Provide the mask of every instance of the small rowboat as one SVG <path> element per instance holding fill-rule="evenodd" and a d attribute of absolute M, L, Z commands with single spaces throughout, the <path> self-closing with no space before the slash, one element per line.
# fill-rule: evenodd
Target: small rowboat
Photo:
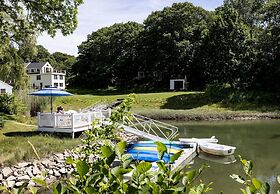
<path fill-rule="evenodd" d="M 199 142 L 198 145 L 199 145 L 199 149 L 204 152 L 207 153 L 215 155 L 225 156 L 234 154 L 236 147 L 225 145 L 213 143 L 201 142 Z"/>
<path fill-rule="evenodd" d="M 210 137 L 212 138 L 179 138 L 179 141 L 186 143 L 195 143 L 204 142 L 213 143 L 217 143 L 218 141 L 219 140 L 215 138 L 215 136 Z"/>

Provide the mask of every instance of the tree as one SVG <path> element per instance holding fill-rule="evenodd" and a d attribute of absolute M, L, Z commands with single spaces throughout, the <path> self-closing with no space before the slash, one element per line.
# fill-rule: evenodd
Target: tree
<path fill-rule="evenodd" d="M 84 1 L 80 0 L 55 0 L 51 1 L 39 0 L 7 0 L 0 2 L 0 15 L 1 31 L 0 29 L 1 38 L 8 37 L 9 39 L 17 41 L 28 34 L 33 33 L 47 31 L 50 35 L 54 36 L 58 30 L 62 31 L 63 36 L 72 33 L 77 26 L 77 7 Z"/>
<path fill-rule="evenodd" d="M 95 88 L 105 88 L 111 85 L 121 87 L 128 87 L 133 85 L 133 80 L 137 74 L 134 70 L 137 65 L 135 62 L 136 52 L 136 45 L 139 33 L 143 30 L 143 26 L 135 22 L 129 22 L 127 23 L 123 23 L 115 24 L 109 27 L 102 28 L 88 36 L 88 39 L 79 46 L 79 55 L 77 59 L 77 63 L 73 66 L 73 71 L 76 75 L 76 84 L 80 83 L 87 83 L 88 87 Z"/>
<path fill-rule="evenodd" d="M 212 26 L 210 27 L 208 36 L 205 40 L 202 50 L 204 51 L 202 59 L 202 62 L 205 66 L 205 74 L 207 79 L 207 83 L 211 84 L 216 83 L 221 84 L 226 83 L 230 84 L 233 88 L 242 87 L 246 87 L 252 81 L 250 73 L 252 69 L 252 60 L 254 57 L 253 46 L 251 43 L 250 37 L 249 28 L 243 21 L 239 16 L 238 12 L 231 6 L 226 5 L 216 10 L 213 20 Z"/>
<path fill-rule="evenodd" d="M 258 46 L 259 50 L 258 57 L 258 64 L 256 64 L 257 77 L 256 86 L 261 88 L 263 90 L 269 90 L 271 91 L 280 90 L 280 85 L 279 87 L 280 80 L 279 76 L 280 72 L 280 32 L 280 17 L 279 19 L 280 11 L 280 0 L 268 0 L 263 6 L 261 12 L 263 31 L 259 37 L 259 42 Z"/>
<path fill-rule="evenodd" d="M 1 79 L 15 86 L 15 89 L 23 88 L 27 83 L 26 75 L 24 67 L 24 60 L 19 56 L 25 56 L 25 59 L 31 59 L 34 52 L 36 34 L 45 31 L 53 37 L 59 29 L 63 35 L 71 34 L 77 26 L 77 7 L 84 1 L 80 0 L 55 0 L 51 1 L 39 0 L 0 0 L 0 68 L 1 69 L 0 78 Z"/>
<path fill-rule="evenodd" d="M 254 27 L 259 25 L 260 23 L 260 11 L 262 7 L 263 3 L 267 0 L 225 0 L 224 3 L 225 6 L 229 6 L 233 7 L 237 11 L 239 15 L 248 26 L 253 29 Z"/>
<path fill-rule="evenodd" d="M 72 67 L 76 62 L 76 57 L 74 56 L 59 52 L 56 52 L 54 53 L 50 56 L 54 59 L 55 63 L 53 67 L 57 69 L 64 70 L 66 70 L 66 83 L 69 83 L 69 80 L 74 78 L 73 77 Z"/>
<path fill-rule="evenodd" d="M 209 12 L 208 12 L 200 7 L 197 7 L 190 3 L 175 3 L 171 7 L 167 7 L 160 11 L 153 12 L 144 22 L 145 25 L 139 50 L 141 54 L 141 60 L 144 66 L 146 66 L 146 71 L 151 73 L 158 72 L 162 74 L 163 80 L 161 83 L 166 86 L 170 78 L 183 78 L 187 76 L 189 80 L 194 87 L 200 84 L 200 72 L 191 71 L 195 69 L 198 70 L 194 62 L 197 55 L 199 55 L 199 48 L 205 33 L 207 31 Z M 155 79 L 151 79 L 151 84 L 155 83 Z M 150 74 L 151 78 L 153 78 L 154 74 Z"/>

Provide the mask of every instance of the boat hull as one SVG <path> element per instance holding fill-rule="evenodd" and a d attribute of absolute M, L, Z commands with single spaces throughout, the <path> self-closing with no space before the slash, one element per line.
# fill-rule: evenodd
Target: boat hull
<path fill-rule="evenodd" d="M 199 149 L 204 152 L 210 154 L 222 156 L 226 156 L 234 154 L 236 147 L 219 144 L 211 143 L 202 142 L 204 143 L 199 143 Z"/>

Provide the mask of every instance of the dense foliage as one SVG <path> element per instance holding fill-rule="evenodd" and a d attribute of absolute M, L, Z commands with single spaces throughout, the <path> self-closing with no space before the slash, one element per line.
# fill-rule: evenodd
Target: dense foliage
<path fill-rule="evenodd" d="M 88 40 L 79 45 L 79 56 L 73 70 L 75 75 L 73 86 L 78 85 L 80 80 L 84 83 L 90 83 L 85 87 L 96 88 L 104 88 L 111 86 L 122 88 L 136 87 L 141 88 L 168 88 L 169 80 L 179 78 L 187 80 L 191 89 L 199 89 L 204 88 L 209 84 L 229 84 L 232 88 L 242 90 L 246 89 L 271 91 L 280 90 L 279 81 L 279 53 L 280 29 L 279 14 L 280 0 L 260 0 L 256 1 L 248 0 L 225 0 L 223 5 L 215 10 L 210 12 L 189 3 L 174 3 L 171 7 L 167 7 L 162 10 L 151 13 L 144 22 L 144 25 L 128 22 L 103 28 L 89 35 Z"/>
<path fill-rule="evenodd" d="M 18 105 L 16 99 L 14 95 L 5 94 L 1 94 L 3 95 L 0 95 L 0 113 L 10 114 L 14 114 L 17 113 L 17 107 Z"/>
<path fill-rule="evenodd" d="M 131 82 L 135 76 L 135 70 L 137 67 L 135 59 L 137 54 L 136 49 L 136 40 L 143 28 L 143 25 L 133 22 L 129 22 L 124 24 L 116 24 L 110 27 L 103 28 L 89 35 L 87 41 L 82 43 L 79 47 L 79 54 L 78 61 L 73 68 L 76 73 L 76 84 L 85 86 L 91 88 L 103 88 L 109 85 L 119 85 L 123 87 L 131 84 Z"/>

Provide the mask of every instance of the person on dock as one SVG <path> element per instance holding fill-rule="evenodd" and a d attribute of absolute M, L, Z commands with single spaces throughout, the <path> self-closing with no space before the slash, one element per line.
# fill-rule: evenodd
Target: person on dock
<path fill-rule="evenodd" d="M 57 113 L 63 114 L 64 112 L 64 110 L 62 106 L 58 106 L 60 107 L 57 107 Z"/>

